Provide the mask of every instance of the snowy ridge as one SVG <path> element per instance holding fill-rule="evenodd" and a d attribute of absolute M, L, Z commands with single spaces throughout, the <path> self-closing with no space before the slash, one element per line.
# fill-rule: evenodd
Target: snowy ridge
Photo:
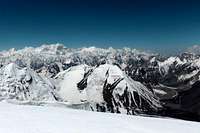
<path fill-rule="evenodd" d="M 106 62 L 112 64 L 114 63 L 119 64 L 119 62 L 121 62 L 120 64 L 127 64 L 126 62 L 131 58 L 135 60 L 139 60 L 142 58 L 147 59 L 151 56 L 154 55 L 150 53 L 128 48 L 118 49 L 111 48 L 105 49 L 93 47 L 83 48 L 79 48 L 75 49 L 71 48 L 66 48 L 64 45 L 60 44 L 53 44 L 51 45 L 43 45 L 40 47 L 35 48 L 29 47 L 19 50 L 12 49 L 8 51 L 4 51 L 0 52 L 0 64 L 3 65 L 9 64 L 10 62 L 14 62 L 18 64 L 20 66 L 26 66 L 39 71 L 45 68 L 49 70 L 49 65 L 54 64 L 58 65 L 58 66 L 61 72 L 64 68 L 65 70 L 71 66 L 79 64 L 85 64 L 89 65 L 94 66 L 103 62 Z"/>
<path fill-rule="evenodd" d="M 94 67 L 86 65 L 77 65 L 59 73 L 54 79 L 50 79 L 42 76 L 27 67 L 20 67 L 14 63 L 10 63 L 0 69 L 0 93 L 1 99 L 5 99 L 11 103 L 22 104 L 40 105 L 52 103 L 59 105 L 59 101 L 65 103 L 67 107 L 82 109 L 105 112 L 120 113 L 133 114 L 137 113 L 148 112 L 152 113 L 157 111 L 158 109 L 162 107 L 157 99 L 151 90 L 148 90 L 145 86 L 138 82 L 133 80 L 126 75 L 118 66 L 114 65 L 106 64 Z"/>
<path fill-rule="evenodd" d="M 58 79 L 63 79 L 60 83 L 60 89 L 59 93 L 62 99 L 66 101 L 70 102 L 74 104 L 79 104 L 89 102 L 91 106 L 92 110 L 101 111 L 121 113 L 134 114 L 136 110 L 144 111 L 162 108 L 159 102 L 154 95 L 152 91 L 149 90 L 144 86 L 140 83 L 133 80 L 128 77 L 121 71 L 119 67 L 112 65 L 104 64 L 106 65 L 101 65 L 97 67 L 92 68 L 88 66 L 83 65 L 77 66 L 70 68 L 70 70 L 66 70 L 65 75 L 63 72 L 56 77 Z M 88 74 L 88 70 L 90 73 Z"/>
<path fill-rule="evenodd" d="M 169 68 L 171 65 L 175 65 L 176 66 L 181 65 L 187 62 L 184 60 L 185 61 L 181 61 L 179 57 L 169 57 L 169 58 L 162 62 L 158 62 L 158 63 L 161 73 L 165 73 L 164 74 L 168 73 L 169 69 Z"/>
<path fill-rule="evenodd" d="M 29 101 L 34 100 L 39 101 L 46 100 L 44 101 L 51 100 L 55 100 L 55 96 L 54 91 L 55 87 L 49 80 L 44 77 L 39 76 L 39 75 L 32 70 L 27 68 L 21 68 L 15 64 L 13 63 L 11 63 L 5 66 L 0 69 L 0 96 L 5 99 L 13 99 L 21 101 L 25 101 L 23 100 Z"/>

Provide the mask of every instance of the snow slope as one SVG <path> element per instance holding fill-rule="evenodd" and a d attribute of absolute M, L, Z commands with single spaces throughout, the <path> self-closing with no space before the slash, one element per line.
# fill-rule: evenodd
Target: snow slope
<path fill-rule="evenodd" d="M 0 106 L 0 132 L 3 133 L 180 133 L 199 133 L 200 127 L 199 123 L 180 120 L 163 118 L 158 118 L 135 116 L 114 114 L 108 113 L 100 113 L 87 111 L 70 109 L 66 108 L 56 107 L 48 107 L 34 106 L 20 105 L 22 106 L 10 104 L 1 101 Z"/>
<path fill-rule="evenodd" d="M 151 90 L 147 89 L 145 86 L 138 82 L 131 79 L 116 65 L 105 64 L 95 67 L 90 67 L 86 65 L 80 65 L 72 67 L 65 71 L 58 74 L 55 78 L 60 80 L 60 87 L 59 94 L 63 100 L 71 103 L 72 104 L 79 104 L 87 102 L 89 103 L 92 110 L 96 111 L 121 113 L 134 114 L 134 110 L 147 111 L 147 109 L 150 114 L 150 109 L 156 110 L 161 107 L 159 102 L 154 95 Z"/>
<path fill-rule="evenodd" d="M 49 101 L 47 100 L 54 101 L 55 99 L 55 95 L 54 91 L 55 87 L 50 81 L 50 80 L 37 74 L 37 73 L 30 69 L 26 67 L 24 68 L 22 68 L 18 66 L 14 63 L 11 63 L 7 65 L 0 68 L 0 97 L 4 99 L 12 99 L 22 101 L 44 101 Z"/>
<path fill-rule="evenodd" d="M 86 94 L 83 92 L 80 93 L 80 92 L 77 87 L 77 83 L 81 81 L 83 78 L 84 73 L 87 66 L 83 65 L 81 65 L 79 66 L 73 67 L 68 70 L 65 71 L 58 74 L 56 78 L 59 77 L 59 78 L 63 77 L 64 79 L 60 84 L 61 90 L 60 88 L 59 94 L 63 99 L 71 103 L 72 104 L 78 104 L 82 101 L 86 100 Z"/>

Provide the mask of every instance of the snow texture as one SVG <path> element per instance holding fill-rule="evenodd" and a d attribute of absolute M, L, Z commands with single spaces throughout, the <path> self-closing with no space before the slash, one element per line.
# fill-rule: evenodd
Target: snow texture
<path fill-rule="evenodd" d="M 56 107 L 41 107 L 39 106 L 15 105 L 2 102 L 0 104 L 0 132 L 3 133 L 199 133 L 200 128 L 200 124 L 195 122 L 186 121 L 173 119 L 147 117 L 137 116 L 123 115 L 107 113 L 100 113 L 87 111 L 70 109 L 66 108 Z"/>

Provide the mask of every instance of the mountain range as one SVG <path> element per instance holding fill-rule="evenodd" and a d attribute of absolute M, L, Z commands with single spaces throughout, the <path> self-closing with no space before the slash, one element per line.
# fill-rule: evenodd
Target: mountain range
<path fill-rule="evenodd" d="M 1 100 L 5 100 L 10 102 L 17 103 L 38 104 L 51 102 L 58 103 L 64 103 L 74 108 L 103 112 L 120 113 L 132 115 L 142 115 L 163 116 L 172 117 L 190 120 L 200 121 L 200 46 L 196 45 L 175 56 L 163 56 L 159 54 L 128 48 L 117 49 L 111 48 L 104 49 L 95 47 L 79 48 L 68 48 L 61 44 L 56 44 L 52 45 L 45 45 L 35 48 L 29 47 L 19 50 L 12 49 L 0 52 L 0 96 Z"/>

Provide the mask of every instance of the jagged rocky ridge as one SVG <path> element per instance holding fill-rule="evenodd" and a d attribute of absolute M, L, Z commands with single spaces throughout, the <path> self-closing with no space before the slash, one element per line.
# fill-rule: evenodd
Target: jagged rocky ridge
<path fill-rule="evenodd" d="M 65 101 L 66 100 L 71 101 L 73 104 L 87 103 L 86 101 L 90 101 L 90 109 L 101 111 L 120 112 L 129 112 L 125 101 L 121 100 L 122 99 L 130 98 L 130 95 L 126 95 L 126 98 L 116 99 L 115 92 L 118 88 L 117 86 L 123 82 L 131 81 L 131 83 L 137 82 L 145 88 L 145 92 L 151 99 L 138 93 L 137 89 L 141 90 L 141 86 L 135 88 L 135 84 L 130 91 L 131 86 L 123 84 L 121 93 L 116 93 L 122 96 L 128 86 L 128 93 L 132 92 L 136 92 L 139 97 L 147 102 L 143 107 L 147 107 L 145 109 L 137 107 L 140 102 L 133 102 L 134 104 L 129 103 L 133 113 L 131 114 L 136 114 L 138 109 L 140 113 L 154 112 L 158 115 L 162 115 L 200 121 L 200 104 L 199 80 L 200 58 L 197 48 L 199 46 L 193 46 L 196 48 L 191 48 L 186 52 L 176 56 L 170 57 L 165 57 L 147 52 L 143 52 L 133 49 L 128 48 L 120 49 L 115 49 L 111 48 L 105 49 L 97 48 L 93 47 L 76 49 L 67 48 L 59 44 L 54 45 L 46 45 L 36 48 L 27 48 L 20 50 L 12 49 L 8 51 L 4 51 L 0 52 L 0 62 L 2 67 L 4 67 L 11 62 L 16 64 L 22 68 L 26 67 L 35 72 L 39 76 L 48 78 L 59 83 L 55 83 L 56 89 L 51 89 L 57 96 L 57 89 L 59 94 L 57 99 Z M 99 97 L 101 97 L 101 101 L 95 102 L 91 102 L 92 99 L 88 99 L 88 95 L 87 91 L 95 86 L 87 87 L 93 83 L 98 84 L 92 80 L 89 80 L 98 68 L 104 65 L 100 64 L 109 64 L 116 65 L 126 75 L 127 79 L 123 76 L 115 81 L 109 83 L 106 79 L 105 73 L 112 73 L 106 68 L 102 74 L 102 82 L 98 86 L 102 93 L 98 93 Z M 75 89 L 71 93 L 79 96 L 79 98 L 74 101 L 73 97 L 66 97 L 62 91 L 62 80 L 64 80 L 70 84 L 71 82 L 75 83 L 70 87 Z M 81 75 L 76 77 L 76 82 L 72 81 L 70 76 L 66 81 L 66 75 Z M 82 68 L 74 74 L 70 74 L 71 70 L 82 66 Z M 108 94 L 111 99 L 115 98 L 116 104 L 113 99 L 109 104 L 109 102 L 103 94 Z M 105 104 L 107 103 L 112 106 L 112 109 Z M 110 87 L 110 92 L 105 92 L 106 88 L 108 91 Z M 87 70 L 83 70 L 84 67 Z M 123 108 L 126 111 L 122 111 Z M 155 105 L 155 100 L 157 104 Z M 110 93 L 114 95 L 109 94 Z"/>

